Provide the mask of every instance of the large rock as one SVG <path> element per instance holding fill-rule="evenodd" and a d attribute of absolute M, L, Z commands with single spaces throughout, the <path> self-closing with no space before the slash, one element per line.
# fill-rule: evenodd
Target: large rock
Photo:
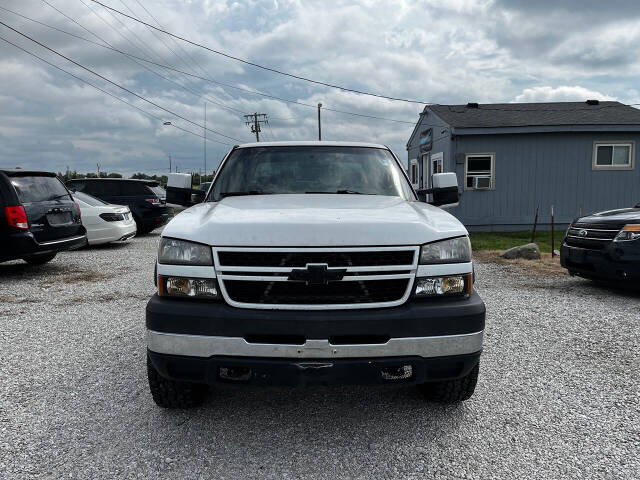
<path fill-rule="evenodd" d="M 541 258 L 541 253 L 539 248 L 536 243 L 530 243 L 525 245 L 513 247 L 503 252 L 500 256 L 506 259 L 515 259 L 520 258 L 534 260 Z"/>

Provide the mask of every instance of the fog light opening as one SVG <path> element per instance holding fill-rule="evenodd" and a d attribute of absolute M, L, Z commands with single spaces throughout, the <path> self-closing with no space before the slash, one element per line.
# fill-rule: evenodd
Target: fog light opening
<path fill-rule="evenodd" d="M 251 377 L 252 372 L 251 369 L 243 367 L 220 367 L 219 371 L 219 375 L 221 379 L 234 381 L 248 381 Z"/>
<path fill-rule="evenodd" d="M 402 366 L 386 367 L 381 369 L 381 375 L 384 380 L 404 380 L 412 377 L 412 365 L 404 365 Z"/>

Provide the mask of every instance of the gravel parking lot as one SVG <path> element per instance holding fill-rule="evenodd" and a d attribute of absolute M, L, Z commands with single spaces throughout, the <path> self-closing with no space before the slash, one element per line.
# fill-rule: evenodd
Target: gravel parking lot
<path fill-rule="evenodd" d="M 492 264 L 479 264 L 477 286 L 488 307 L 486 338 L 479 383 L 474 398 L 455 408 L 425 403 L 413 388 L 323 388 L 299 389 L 221 388 L 213 393 L 204 407 L 189 411 L 166 411 L 155 406 L 147 390 L 143 336 L 145 303 L 154 290 L 152 275 L 158 232 L 128 243 L 61 254 L 52 263 L 35 268 L 19 262 L 0 264 L 0 478 L 315 478 L 640 478 L 640 295 L 602 288 L 580 279 L 563 276 L 545 277 Z"/>

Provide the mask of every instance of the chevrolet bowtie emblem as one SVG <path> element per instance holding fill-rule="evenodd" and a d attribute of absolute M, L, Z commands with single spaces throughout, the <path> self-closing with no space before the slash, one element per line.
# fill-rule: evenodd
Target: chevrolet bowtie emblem
<path fill-rule="evenodd" d="M 302 281 L 306 283 L 306 285 L 327 285 L 329 282 L 342 280 L 346 272 L 346 268 L 329 268 L 327 264 L 307 264 L 305 268 L 292 269 L 292 270 L 287 280 L 294 281 Z"/>

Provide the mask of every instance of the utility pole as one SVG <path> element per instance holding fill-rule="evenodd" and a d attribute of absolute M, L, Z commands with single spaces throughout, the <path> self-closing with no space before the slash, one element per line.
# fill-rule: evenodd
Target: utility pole
<path fill-rule="evenodd" d="M 100 167 L 99 163 L 96 164 L 97 168 L 97 177 L 100 178 Z"/>
<path fill-rule="evenodd" d="M 318 117 L 318 139 L 320 142 L 321 138 L 321 111 L 322 103 L 318 103 L 317 107 L 318 109 L 317 113 Z"/>
<path fill-rule="evenodd" d="M 259 113 L 253 113 L 255 114 L 244 115 L 245 119 L 245 124 L 251 127 L 251 132 L 256 134 L 256 141 L 259 142 L 259 134 L 261 131 L 261 123 L 268 124 L 267 114 Z"/>
<path fill-rule="evenodd" d="M 173 172 L 172 171 L 172 161 L 171 154 L 168 154 L 169 164 L 169 173 Z"/>
<path fill-rule="evenodd" d="M 207 115 L 206 111 L 207 109 L 207 105 L 205 101 L 204 106 L 204 139 L 203 143 L 204 147 L 204 175 L 206 179 L 207 170 L 206 161 L 207 160 L 206 155 L 206 142 L 207 144 L 206 135 L 206 129 Z"/>

